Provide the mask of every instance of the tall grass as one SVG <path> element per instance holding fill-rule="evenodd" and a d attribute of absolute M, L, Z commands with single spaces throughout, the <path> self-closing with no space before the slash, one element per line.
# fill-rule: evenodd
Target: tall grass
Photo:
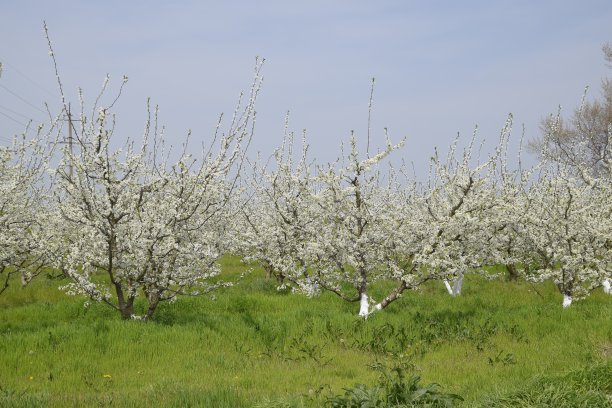
<path fill-rule="evenodd" d="M 610 396 L 610 357 L 612 345 L 612 299 L 600 292 L 564 311 L 560 305 L 560 296 L 553 286 L 489 281 L 469 275 L 462 296 L 449 298 L 442 284 L 434 282 L 417 292 L 410 292 L 392 306 L 364 321 L 356 317 L 358 306 L 325 294 L 313 299 L 276 290 L 274 282 L 266 279 L 258 268 L 232 288 L 224 289 L 213 297 L 184 298 L 173 304 L 163 304 L 150 323 L 122 321 L 117 314 L 100 303 L 83 308 L 83 299 L 67 297 L 57 289 L 61 282 L 41 277 L 24 289 L 14 283 L 0 299 L 0 406 L 190 406 L 229 407 L 252 406 L 321 406 L 330 396 L 339 395 L 356 384 L 375 384 L 380 374 L 373 367 L 405 360 L 424 384 L 439 383 L 444 391 L 463 396 L 462 406 L 520 406 L 507 401 L 536 401 L 547 396 L 537 391 L 540 384 L 552 384 L 559 389 L 586 390 L 593 366 L 597 384 L 589 395 L 601 402 Z M 246 270 L 237 258 L 227 257 L 223 261 L 223 275 L 232 278 Z M 586 381 L 573 380 L 583 375 Z"/>

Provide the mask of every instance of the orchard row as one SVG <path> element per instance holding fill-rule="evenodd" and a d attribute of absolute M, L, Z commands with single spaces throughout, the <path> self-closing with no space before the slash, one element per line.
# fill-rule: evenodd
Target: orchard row
<path fill-rule="evenodd" d="M 62 112 L 32 140 L 16 139 L 12 146 L 0 148 L 0 272 L 6 289 L 12 275 L 21 273 L 25 284 L 48 266 L 60 272 L 67 280 L 65 290 L 114 307 L 124 318 L 150 319 L 160 302 L 186 295 L 199 295 L 232 283 L 220 280 L 217 259 L 227 252 L 261 264 L 282 286 L 314 297 L 324 290 L 359 304 L 359 315 L 365 317 L 390 305 L 404 293 L 434 279 L 444 283 L 452 295 L 459 295 L 465 273 L 487 273 L 491 265 L 505 265 L 513 276 L 535 281 L 553 280 L 563 295 L 565 307 L 602 286 L 609 292 L 612 275 L 612 204 L 611 161 L 601 161 L 596 172 L 593 167 L 556 160 L 542 143 L 541 161 L 528 168 L 509 158 L 508 145 L 512 124 L 511 116 L 501 132 L 498 145 L 486 159 L 477 162 L 472 144 L 463 150 L 453 144 L 447 157 L 432 156 L 428 181 L 419 182 L 403 167 L 390 167 L 388 156 L 401 155 L 403 140 L 374 153 L 360 151 L 354 134 L 338 161 L 323 164 L 309 158 L 307 141 L 296 143 L 290 131 L 269 163 L 247 161 L 246 151 L 252 137 L 256 102 L 261 83 L 260 65 L 256 66 L 254 84 L 226 127 L 219 125 L 209 148 L 196 158 L 186 148 L 179 154 L 167 151 L 153 111 L 140 144 L 130 139 L 120 149 L 113 138 L 114 120 L 111 107 L 95 107 L 92 115 L 81 113 L 71 144 L 60 143 L 68 130 Z M 368 291 L 377 280 L 395 283 L 381 299 L 373 299 Z M 139 296 L 145 298 L 146 310 L 138 313 L 134 303 Z M 554 137 L 555 126 L 550 126 L 549 137 Z"/>

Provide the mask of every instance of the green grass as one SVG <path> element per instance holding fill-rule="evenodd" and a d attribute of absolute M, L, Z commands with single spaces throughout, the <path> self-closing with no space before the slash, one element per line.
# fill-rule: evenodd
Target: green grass
<path fill-rule="evenodd" d="M 519 389 L 509 394 L 491 397 L 484 401 L 483 407 L 495 408 L 526 407 L 596 407 L 601 408 L 612 407 L 612 364 L 609 363 L 574 371 L 562 376 L 537 378 Z"/>
<path fill-rule="evenodd" d="M 150 323 L 121 321 L 119 314 L 99 303 L 84 309 L 82 298 L 70 298 L 57 289 L 62 282 L 41 277 L 24 289 L 15 282 L 0 298 L 0 407 L 126 406 L 281 407 L 321 406 L 329 396 L 342 394 L 357 383 L 375 385 L 379 374 L 372 366 L 406 360 L 422 376 L 422 384 L 439 383 L 444 391 L 461 395 L 465 401 L 459 406 L 542 407 L 565 400 L 565 406 L 609 406 L 612 399 L 612 297 L 599 292 L 563 311 L 560 296 L 552 285 L 488 281 L 476 276 L 468 276 L 461 297 L 449 298 L 442 284 L 434 281 L 417 292 L 406 293 L 403 298 L 364 322 L 356 317 L 359 305 L 346 303 L 329 294 L 313 299 L 276 291 L 274 281 L 266 280 L 263 271 L 256 269 L 236 286 L 214 293 L 214 297 L 184 298 L 173 304 L 162 304 Z M 246 269 L 235 257 L 223 259 L 223 273 L 231 278 Z"/>

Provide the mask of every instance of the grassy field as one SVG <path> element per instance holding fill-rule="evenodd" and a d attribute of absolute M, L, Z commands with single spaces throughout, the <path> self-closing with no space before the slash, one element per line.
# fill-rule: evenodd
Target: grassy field
<path fill-rule="evenodd" d="M 486 280 L 475 276 L 468 277 L 460 298 L 449 298 L 442 284 L 435 281 L 417 292 L 410 292 L 389 308 L 365 321 L 356 317 L 359 305 L 346 303 L 329 294 L 313 299 L 276 291 L 274 281 L 266 280 L 262 271 L 256 269 L 237 285 L 215 293 L 215 297 L 187 298 L 161 306 L 151 323 L 124 321 L 110 308 L 96 304 L 84 309 L 82 298 L 69 298 L 56 288 L 63 282 L 42 277 L 23 289 L 15 282 L 0 298 L 0 407 L 90 406 L 319 407 L 359 383 L 374 388 L 383 373 L 391 374 L 394 367 L 421 376 L 421 384 L 438 383 L 444 392 L 459 394 L 465 400 L 456 405 L 468 407 L 579 406 L 612 407 L 612 298 L 601 291 L 563 311 L 560 296 L 551 284 L 535 285 Z M 246 269 L 237 259 L 228 257 L 223 260 L 224 275 L 236 276 Z"/>

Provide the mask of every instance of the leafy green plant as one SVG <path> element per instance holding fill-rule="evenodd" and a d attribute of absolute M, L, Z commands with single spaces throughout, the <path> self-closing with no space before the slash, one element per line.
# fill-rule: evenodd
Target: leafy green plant
<path fill-rule="evenodd" d="M 374 369 L 380 372 L 377 384 L 370 387 L 363 384 L 357 384 L 350 388 L 345 388 L 343 395 L 333 395 L 327 398 L 326 405 L 333 408 L 361 408 L 414 407 L 453 407 L 456 401 L 463 401 L 462 397 L 456 394 L 444 392 L 439 384 L 433 383 L 425 385 L 420 384 L 421 376 L 413 372 L 414 368 L 410 362 L 406 362 L 401 359 L 390 368 L 380 363 L 373 365 Z"/>
<path fill-rule="evenodd" d="M 380 388 L 376 386 L 369 388 L 363 384 L 357 384 L 351 388 L 345 388 L 345 393 L 341 395 L 332 396 L 327 399 L 326 404 L 327 406 L 335 408 L 366 408 L 383 407 L 384 401 L 383 401 Z"/>

